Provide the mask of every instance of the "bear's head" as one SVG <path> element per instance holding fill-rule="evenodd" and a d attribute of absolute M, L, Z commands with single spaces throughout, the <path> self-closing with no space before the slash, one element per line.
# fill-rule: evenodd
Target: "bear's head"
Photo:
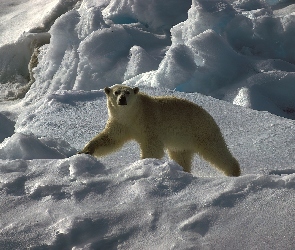
<path fill-rule="evenodd" d="M 137 98 L 134 98 L 139 91 L 139 88 L 137 87 L 133 88 L 123 85 L 115 85 L 111 88 L 107 87 L 104 89 L 108 99 L 111 102 L 113 106 L 117 106 L 132 105 L 133 101 Z"/>

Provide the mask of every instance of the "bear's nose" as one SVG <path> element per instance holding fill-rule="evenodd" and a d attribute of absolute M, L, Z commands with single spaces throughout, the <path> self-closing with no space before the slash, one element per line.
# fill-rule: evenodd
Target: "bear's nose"
<path fill-rule="evenodd" d="M 123 95 L 119 97 L 118 104 L 121 105 L 127 105 L 127 100 L 125 96 Z"/>

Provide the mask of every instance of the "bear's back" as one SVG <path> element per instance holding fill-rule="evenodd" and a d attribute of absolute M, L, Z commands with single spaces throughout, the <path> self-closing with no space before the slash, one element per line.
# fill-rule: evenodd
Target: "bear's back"
<path fill-rule="evenodd" d="M 143 94 L 141 97 L 143 104 L 144 110 L 142 111 L 144 116 L 149 116 L 149 122 L 152 119 L 157 127 L 162 127 L 160 131 L 167 131 L 168 134 L 171 129 L 180 131 L 184 128 L 191 127 L 189 128 L 203 130 L 209 124 L 215 126 L 215 122 L 209 113 L 201 107 L 196 104 L 185 99 L 178 98 L 173 96 L 164 96 L 154 97 Z M 207 124 L 206 126 L 202 124 Z"/>

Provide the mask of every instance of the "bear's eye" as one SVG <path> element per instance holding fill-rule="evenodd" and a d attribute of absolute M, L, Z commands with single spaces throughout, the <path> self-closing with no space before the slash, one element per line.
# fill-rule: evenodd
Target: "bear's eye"
<path fill-rule="evenodd" d="M 130 93 L 130 91 L 128 90 L 124 92 L 126 93 L 125 94 L 129 95 Z"/>
<path fill-rule="evenodd" d="M 118 91 L 115 91 L 115 95 L 118 96 L 120 94 L 120 90 L 116 90 Z"/>

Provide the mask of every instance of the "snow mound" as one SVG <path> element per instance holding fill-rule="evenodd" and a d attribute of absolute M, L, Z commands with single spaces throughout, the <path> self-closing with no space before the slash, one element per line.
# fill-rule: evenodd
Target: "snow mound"
<path fill-rule="evenodd" d="M 266 72 L 264 73 L 258 74 L 248 78 L 245 84 L 246 87 L 240 89 L 237 96 L 233 99 L 233 104 L 235 104 L 254 109 L 259 110 L 267 110 L 270 112 L 280 116 L 284 116 L 295 120 L 295 100 L 293 94 L 295 90 L 295 84 L 294 86 L 295 76 L 294 72 Z"/>
<path fill-rule="evenodd" d="M 9 160 L 18 159 L 55 159 L 64 158 L 70 154 L 71 155 L 76 151 L 71 148 L 69 144 L 61 141 L 50 139 L 40 139 L 36 138 L 33 134 L 29 135 L 19 133 L 15 133 L 10 137 L 5 139 L 0 146 L 0 159 L 11 159 Z"/>
<path fill-rule="evenodd" d="M 29 64 L 32 54 L 35 48 L 39 47 L 49 42 L 50 38 L 50 34 L 46 33 L 34 34 L 26 34 L 24 33 L 15 43 L 7 44 L 1 47 L 0 48 L 0 56 L 2 60 L 0 62 L 0 80 L 1 84 L 0 87 L 1 91 L 0 98 L 3 99 L 5 98 L 14 97 L 18 89 L 27 84 L 30 79 Z"/>
<path fill-rule="evenodd" d="M 268 94 L 258 101 L 259 95 L 256 90 L 262 86 L 273 89 L 281 89 L 281 96 L 288 100 L 295 70 L 295 53 L 293 47 L 295 34 L 293 28 L 295 24 L 294 5 L 287 1 L 275 1 L 249 0 L 235 1 L 217 0 L 207 1 L 203 0 L 183 1 L 160 1 L 149 3 L 143 0 L 121 1 L 114 0 L 93 2 L 94 1 L 75 1 L 62 2 L 51 1 L 50 10 L 43 19 L 39 27 L 33 27 L 14 44 L 6 44 L 0 48 L 0 54 L 5 59 L 0 66 L 1 73 L 0 77 L 2 94 L 1 98 L 14 96 L 18 89 L 28 83 L 28 64 L 32 50 L 32 36 L 41 41 L 46 35 L 47 43 L 50 36 L 50 44 L 42 46 L 38 59 L 39 64 L 33 71 L 36 80 L 24 99 L 26 104 L 33 104 L 48 94 L 61 90 L 96 90 L 119 83 L 142 86 L 162 87 L 185 92 L 197 92 L 236 104 L 255 109 L 268 111 L 287 118 L 294 119 L 295 102 L 275 99 Z M 285 80 L 286 91 L 282 91 L 280 79 L 276 77 L 277 73 L 285 74 L 288 84 Z M 244 89 L 254 93 L 244 102 L 238 100 Z M 261 73 L 266 74 L 271 77 L 260 77 Z"/>
<path fill-rule="evenodd" d="M 117 6 L 117 1 L 111 1 L 107 8 L 102 12 L 102 7 L 103 3 L 98 3 L 94 4 L 83 2 L 80 7 L 67 12 L 59 17 L 50 28 L 49 32 L 51 36 L 50 44 L 43 47 L 40 51 L 38 67 L 34 71 L 36 80 L 36 84 L 32 85 L 32 90 L 27 94 L 26 101 L 30 102 L 38 99 L 48 93 L 52 93 L 57 90 L 64 89 L 70 90 L 75 89 L 85 90 L 98 89 L 123 81 L 137 74 L 149 71 L 157 68 L 163 55 L 164 48 L 170 44 L 169 37 L 164 32 L 154 33 L 138 22 L 110 22 L 110 19 L 121 19 L 118 15 L 123 16 L 130 3 L 125 2 L 119 5 L 118 10 L 110 11 Z M 160 26 L 162 27 L 166 20 L 169 19 L 169 24 L 165 29 L 169 29 L 179 21 L 185 20 L 189 6 L 189 1 L 180 4 L 176 1 L 168 4 L 164 1 L 149 6 L 154 10 L 160 8 L 159 14 L 157 11 L 153 12 L 157 18 L 156 19 L 147 14 L 148 22 L 153 22 L 157 24 L 163 13 L 169 13 L 161 22 Z M 143 1 L 134 1 L 133 10 L 129 13 L 139 13 L 148 6 Z M 169 7 L 170 12 L 164 12 L 165 7 Z M 177 6 L 177 13 L 172 10 Z M 142 62 L 149 57 L 149 62 Z M 129 17 L 122 18 L 126 21 Z M 128 57 L 131 54 L 130 63 Z M 128 64 L 128 71 L 125 70 Z M 38 87 L 39 91 L 35 91 Z M 179 14 L 180 9 L 182 14 Z"/>
<path fill-rule="evenodd" d="M 3 210 L 1 214 L 1 246 L 5 249 L 11 246 L 15 249 L 24 248 L 42 248 L 69 249 L 73 248 L 96 249 L 152 249 L 174 248 L 181 249 L 195 247 L 202 248 L 203 244 L 211 248 L 215 247 L 218 239 L 218 247 L 232 249 L 250 249 L 257 246 L 257 240 L 266 239 L 262 245 L 269 246 L 268 240 L 272 240 L 274 248 L 290 249 L 294 241 L 293 232 L 295 228 L 291 218 L 294 214 L 292 208 L 295 177 L 294 172 L 286 171 L 281 177 L 279 172 L 268 175 L 248 175 L 238 178 L 198 178 L 182 171 L 180 166 L 175 163 L 152 159 L 141 160 L 112 171 L 92 157 L 85 155 L 78 155 L 65 159 L 48 161 L 42 160 L 29 161 L 19 160 L 9 162 L 0 160 L 1 183 L 0 188 L 1 202 L 11 203 L 13 210 Z M 21 211 L 22 215 L 12 224 L 8 222 Z M 25 209 L 18 201 L 20 197 L 28 203 Z M 12 234 L 17 229 L 18 239 L 11 242 Z M 270 218 L 280 215 L 280 220 L 275 221 Z M 265 197 L 277 197 L 274 201 Z M 247 230 L 243 230 L 243 225 L 247 225 Z M 280 240 L 284 234 L 284 241 Z M 243 213 L 242 217 L 236 215 Z M 253 220 L 253 214 L 257 215 Z"/>
<path fill-rule="evenodd" d="M 1 11 L 0 20 L 1 18 L 0 27 L 1 34 L 0 41 L 0 46 L 7 44 L 13 44 L 24 32 L 28 32 L 32 29 L 40 25 L 40 23 L 45 23 L 45 20 L 50 17 L 52 12 L 58 4 L 59 0 L 50 0 L 45 2 L 41 0 L 12 0 L 8 2 L 6 1 L 1 1 Z M 44 17 L 44 13 L 46 17 Z"/>
<path fill-rule="evenodd" d="M 235 1 L 233 5 L 226 1 L 214 1 L 194 0 L 188 14 L 188 19 L 176 25 L 171 29 L 172 43 L 156 71 L 139 75 L 125 81 L 126 84 L 151 86 L 156 87 L 160 86 L 187 92 L 197 92 L 235 103 L 243 106 L 243 102 L 234 101 L 240 94 L 240 90 L 252 88 L 256 84 L 260 87 L 279 89 L 286 99 L 290 100 L 288 94 L 293 85 L 293 80 L 288 81 L 286 92 L 281 86 L 280 80 L 275 76 L 277 72 L 285 75 L 289 79 L 293 79 L 295 56 L 293 46 L 294 42 L 294 15 L 290 12 L 283 16 L 275 15 L 270 7 L 279 3 L 259 1 Z M 291 100 L 287 105 L 279 98 L 275 100 L 266 96 L 267 101 L 257 100 L 257 98 L 248 98 L 246 107 L 261 110 L 265 110 L 284 117 L 294 119 L 293 109 L 295 104 Z M 266 79 L 262 82 L 261 73 L 270 73 L 271 79 Z M 251 79 L 258 78 L 257 83 Z"/>
<path fill-rule="evenodd" d="M 142 0 L 111 0 L 108 6 L 103 10 L 103 14 L 106 18 L 111 19 L 114 23 L 119 24 L 137 23 L 138 22 L 142 23 L 144 26 L 149 27 L 154 30 L 169 30 L 173 26 L 178 23 L 186 19 L 187 15 L 187 11 L 191 4 L 191 0 L 184 0 L 180 2 L 176 0 L 169 1 L 161 0 L 151 2 L 147 2 Z"/>

